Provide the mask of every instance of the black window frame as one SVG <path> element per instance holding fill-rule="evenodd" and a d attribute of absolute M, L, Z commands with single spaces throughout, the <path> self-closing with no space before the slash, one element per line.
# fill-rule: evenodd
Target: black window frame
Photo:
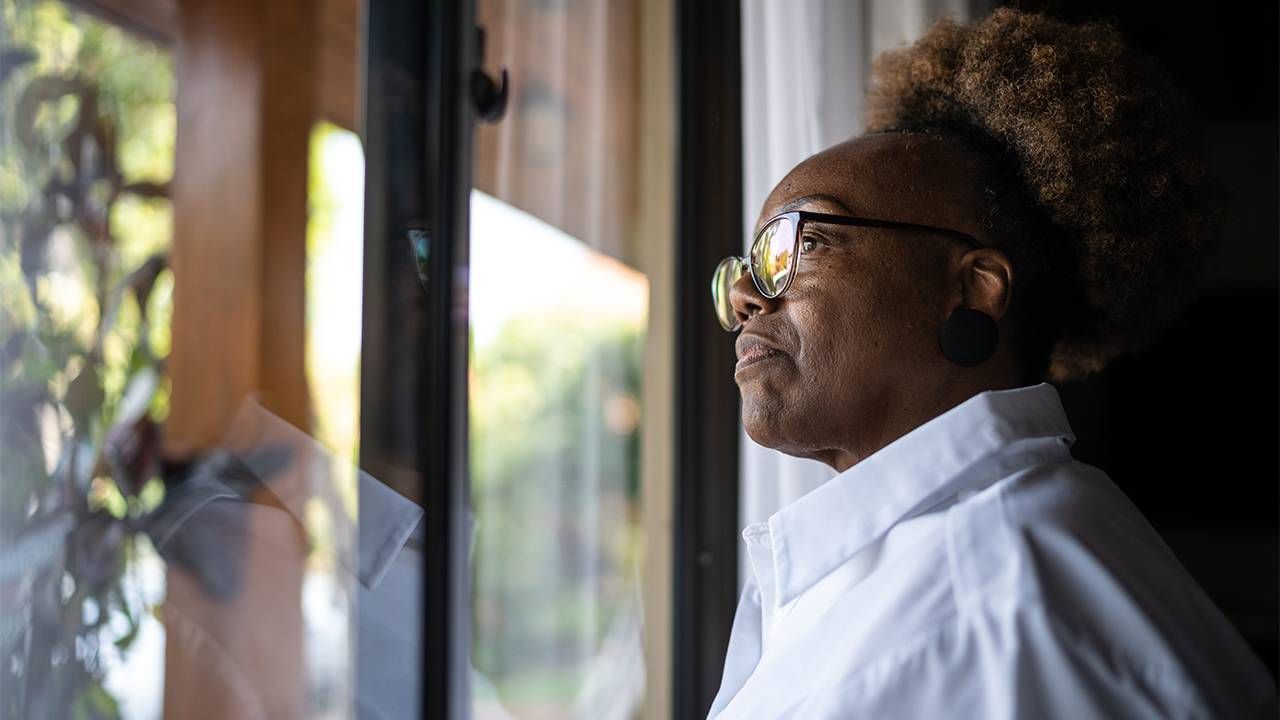
<path fill-rule="evenodd" d="M 739 394 L 731 375 L 735 359 L 732 336 L 724 333 L 711 307 L 710 280 L 717 264 L 726 256 L 743 254 L 743 172 L 740 2 L 736 0 L 675 2 L 676 165 L 675 234 L 677 305 L 675 350 L 676 368 L 673 572 L 672 717 L 704 718 L 718 690 L 738 596 L 740 449 Z"/>
<path fill-rule="evenodd" d="M 475 116 L 471 79 L 478 66 L 474 0 L 383 0 L 364 5 L 362 60 L 365 94 L 362 130 L 366 150 L 365 247 L 361 409 L 361 465 L 397 464 L 417 470 L 425 513 L 422 718 L 459 719 L 469 714 L 469 574 L 465 528 L 468 509 L 466 372 L 468 207 Z M 739 400 L 732 378 L 733 340 L 721 330 L 709 304 L 709 277 L 723 256 L 740 253 L 742 241 L 742 170 L 740 9 L 738 1 L 674 2 L 676 159 L 673 264 L 676 276 L 674 465 L 673 474 L 672 718 L 704 718 L 719 686 L 738 588 Z M 425 258 L 411 254 L 414 241 L 426 248 Z"/>
<path fill-rule="evenodd" d="M 466 393 L 467 335 L 468 209 L 475 116 L 469 75 L 475 61 L 475 9 L 473 0 L 380 0 L 362 4 L 362 67 L 365 91 L 362 131 L 366 153 L 365 229 L 361 404 L 361 466 L 368 468 L 397 466 L 417 475 L 424 513 L 421 718 L 451 720 L 469 717 L 470 580 L 468 564 L 467 397 Z"/>

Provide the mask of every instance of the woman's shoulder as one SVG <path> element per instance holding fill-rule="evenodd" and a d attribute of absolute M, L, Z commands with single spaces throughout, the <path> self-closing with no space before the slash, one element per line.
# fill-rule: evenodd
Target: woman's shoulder
<path fill-rule="evenodd" d="M 1173 560 L 1173 556 L 1140 510 L 1103 469 L 1074 459 L 1064 462 L 1036 466 L 1005 479 L 997 487 L 1002 514 L 1011 530 L 1026 538 L 1056 534 L 1080 540 L 1105 537 L 1110 541 L 1137 543 L 1139 549 Z"/>
<path fill-rule="evenodd" d="M 1005 599 L 1006 608 L 1034 608 L 1052 619 L 1074 641 L 1097 650 L 1099 657 L 1177 682 L 1195 684 L 1211 707 L 1235 694 L 1242 698 L 1275 693 L 1270 677 L 1234 627 L 1185 569 L 1140 511 L 1102 469 L 1075 460 L 1038 466 L 1003 480 L 973 500 L 952 508 L 950 548 L 973 557 L 952 557 L 962 576 L 956 585 L 967 586 L 976 603 Z"/>
<path fill-rule="evenodd" d="M 979 499 L 983 502 L 963 511 L 970 516 L 954 520 L 956 528 L 970 523 L 981 536 L 979 542 L 998 539 L 1006 574 L 1017 577 L 1024 591 L 1051 598 L 1075 599 L 1077 595 L 1096 594 L 1098 589 L 1130 595 L 1167 595 L 1171 589 L 1187 589 L 1199 603 L 1203 594 L 1159 534 L 1104 470 L 1071 458 L 1065 462 L 1039 465 L 1001 480 Z"/>

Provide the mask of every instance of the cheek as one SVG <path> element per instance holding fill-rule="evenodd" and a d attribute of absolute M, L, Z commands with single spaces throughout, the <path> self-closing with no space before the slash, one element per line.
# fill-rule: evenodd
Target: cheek
<path fill-rule="evenodd" d="M 891 275 L 893 268 L 872 266 L 857 271 L 848 270 L 812 289 L 794 309 L 795 326 L 802 329 L 797 363 L 802 373 L 825 391 L 839 391 L 851 381 L 864 382 L 879 374 L 893 374 L 893 369 L 911 365 L 927 353 L 932 324 L 927 311 L 927 293 L 918 284 L 901 281 L 909 278 Z"/>

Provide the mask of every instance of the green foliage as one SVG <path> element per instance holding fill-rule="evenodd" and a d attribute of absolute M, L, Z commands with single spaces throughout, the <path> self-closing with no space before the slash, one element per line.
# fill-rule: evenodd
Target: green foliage
<path fill-rule="evenodd" d="M 537 702 L 567 703 L 612 620 L 627 605 L 639 562 L 638 502 L 639 478 L 639 418 L 625 411 L 639 406 L 642 336 L 637 328 L 569 317 L 523 316 L 505 326 L 492 343 L 472 350 L 471 477 L 478 524 L 475 553 L 474 663 L 494 681 L 507 703 Z"/>
<path fill-rule="evenodd" d="M 70 11 L 62 3 L 0 0 L 0 299 L 0 540 L 17 567 L 0 582 L 11 601 L 0 624 L 0 716 L 9 717 L 60 715 L 98 718 L 118 716 L 120 710 L 101 684 L 106 662 L 98 649 L 105 643 L 125 652 L 136 637 L 142 611 L 122 588 L 137 518 L 157 504 L 158 423 L 167 401 L 163 372 L 172 282 L 164 258 L 172 235 L 166 184 L 173 167 L 174 118 L 171 63 L 163 52 L 109 25 Z M 124 618 L 124 632 L 110 618 Z"/>

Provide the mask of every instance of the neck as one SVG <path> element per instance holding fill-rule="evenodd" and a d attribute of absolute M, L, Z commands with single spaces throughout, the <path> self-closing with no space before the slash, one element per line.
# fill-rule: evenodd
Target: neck
<path fill-rule="evenodd" d="M 912 392 L 899 393 L 887 403 L 880 414 L 882 420 L 875 432 L 868 433 L 863 429 L 844 447 L 834 448 L 815 454 L 814 458 L 826 463 L 838 472 L 843 472 L 890 443 L 914 429 L 984 391 L 1014 388 L 1020 386 L 1015 373 L 1004 363 L 990 362 L 977 368 L 954 368 L 935 383 L 916 384 Z"/>

